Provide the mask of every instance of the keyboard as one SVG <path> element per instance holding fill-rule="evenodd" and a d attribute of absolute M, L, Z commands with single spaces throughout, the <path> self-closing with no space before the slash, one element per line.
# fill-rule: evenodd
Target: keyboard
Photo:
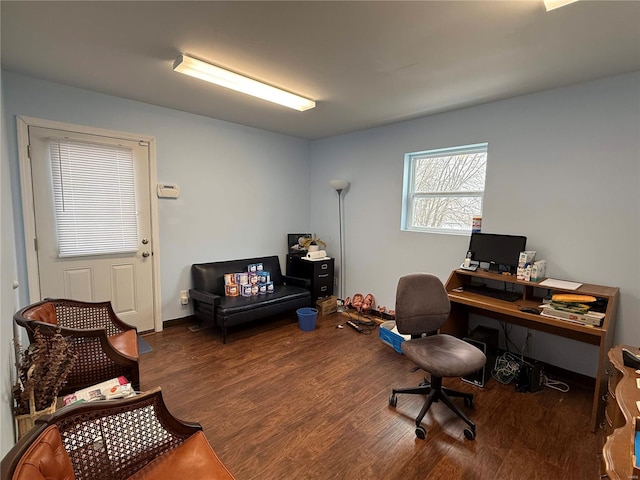
<path fill-rule="evenodd" d="M 521 293 L 510 291 L 502 290 L 494 288 L 487 287 L 486 285 L 466 285 L 463 287 L 463 291 L 478 294 L 496 299 L 502 300 L 504 301 L 513 302 L 521 298 Z"/>

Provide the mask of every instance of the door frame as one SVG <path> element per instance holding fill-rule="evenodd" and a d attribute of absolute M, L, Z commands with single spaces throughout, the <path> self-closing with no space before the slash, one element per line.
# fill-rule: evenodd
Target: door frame
<path fill-rule="evenodd" d="M 55 129 L 78 133 L 102 136 L 134 141 L 142 141 L 149 144 L 149 196 L 151 212 L 151 231 L 153 250 L 152 259 L 154 329 L 158 332 L 163 330 L 161 300 L 159 231 L 158 220 L 158 202 L 153 189 L 157 182 L 156 139 L 152 136 L 118 131 L 48 120 L 25 116 L 17 115 L 16 119 L 22 207 L 24 234 L 24 243 L 26 259 L 29 303 L 34 303 L 40 300 L 40 284 L 38 263 L 35 245 L 36 231 L 31 166 L 28 149 L 29 143 L 28 130 L 29 126 Z"/>

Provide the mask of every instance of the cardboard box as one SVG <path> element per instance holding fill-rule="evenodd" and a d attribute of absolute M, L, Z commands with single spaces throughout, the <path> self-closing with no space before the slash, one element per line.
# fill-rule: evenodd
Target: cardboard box
<path fill-rule="evenodd" d="M 235 284 L 229 284 L 225 285 L 225 296 L 239 296 L 240 294 L 240 286 L 234 283 Z"/>
<path fill-rule="evenodd" d="M 532 266 L 531 265 L 530 281 L 537 282 L 545 278 L 546 272 L 546 260 L 539 260 L 534 262 Z"/>
<path fill-rule="evenodd" d="M 533 263 L 535 259 L 536 251 L 522 251 L 524 252 L 520 252 L 518 266 L 521 267 L 526 267 L 528 263 L 529 264 Z"/>
<path fill-rule="evenodd" d="M 517 280 L 524 281 L 530 281 L 531 277 L 531 273 L 532 269 L 531 265 L 527 265 L 526 267 L 520 266 L 517 267 Z"/>
<path fill-rule="evenodd" d="M 319 314 L 323 316 L 328 315 L 337 311 L 337 296 L 330 296 L 328 297 L 321 298 L 316 301 L 316 307 Z"/>

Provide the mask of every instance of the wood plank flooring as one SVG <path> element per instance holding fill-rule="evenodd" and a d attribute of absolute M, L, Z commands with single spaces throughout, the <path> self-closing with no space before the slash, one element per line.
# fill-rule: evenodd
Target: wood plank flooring
<path fill-rule="evenodd" d="M 390 388 L 417 385 L 422 379 L 421 372 L 411 372 L 412 363 L 379 340 L 377 329 L 369 336 L 335 326 L 345 318 L 335 315 L 318 318 L 316 330 L 309 332 L 300 331 L 294 314 L 261 324 L 232 329 L 224 346 L 218 329 L 190 330 L 188 323 L 143 336 L 154 350 L 141 357 L 141 389 L 161 386 L 169 410 L 180 419 L 200 422 L 214 449 L 238 480 L 307 480 L 350 479 L 385 480 L 528 479 L 580 480 L 598 477 L 599 438 L 588 429 L 593 390 L 574 387 L 566 394 L 547 388 L 538 393 L 516 393 L 514 385 L 503 385 L 492 379 L 483 390 L 456 379 L 444 379 L 445 386 L 474 393 L 474 409 L 465 409 L 478 427 L 475 441 L 465 440 L 463 423 L 442 404 L 434 404 L 422 423 L 428 431 L 426 440 L 416 439 L 414 421 L 424 401 L 420 395 L 399 395 L 396 409 L 388 405 Z"/>

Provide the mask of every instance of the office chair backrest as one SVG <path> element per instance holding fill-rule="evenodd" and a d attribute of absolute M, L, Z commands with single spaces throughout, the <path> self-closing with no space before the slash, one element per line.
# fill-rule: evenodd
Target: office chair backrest
<path fill-rule="evenodd" d="M 450 302 L 446 291 L 441 281 L 435 275 L 423 273 L 417 273 L 404 276 L 399 279 L 396 291 L 396 300 L 395 309 L 396 323 L 399 333 L 406 335 L 417 335 L 435 331 L 441 327 L 448 318 L 450 310 Z"/>

